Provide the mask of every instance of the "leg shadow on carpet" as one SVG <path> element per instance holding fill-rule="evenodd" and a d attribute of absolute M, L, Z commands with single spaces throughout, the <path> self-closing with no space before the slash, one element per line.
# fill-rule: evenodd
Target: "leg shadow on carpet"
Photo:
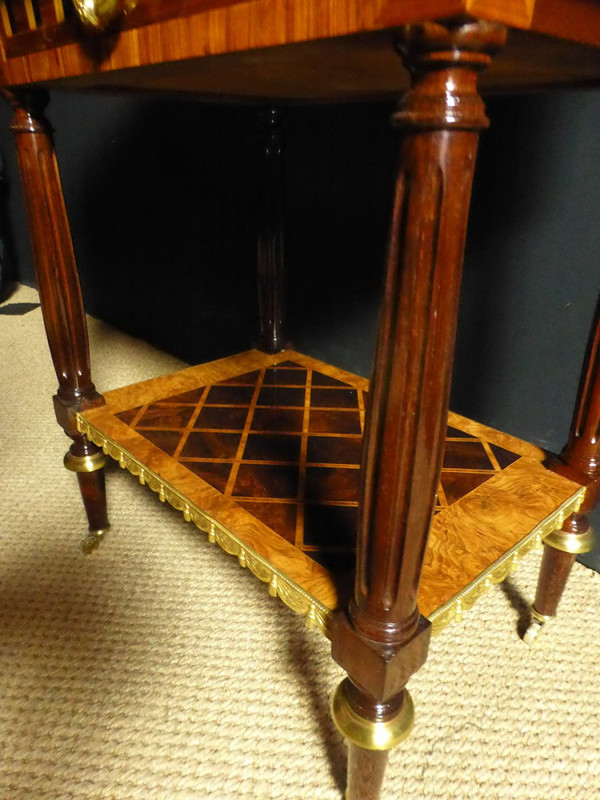
<path fill-rule="evenodd" d="M 531 602 L 526 600 L 525 598 L 512 582 L 510 576 L 498 585 L 506 598 L 517 615 L 517 633 L 522 640 L 530 622 L 530 614 Z"/>
<path fill-rule="evenodd" d="M 311 702 L 313 715 L 322 741 L 322 747 L 329 757 L 331 774 L 342 795 L 346 784 L 346 763 L 347 757 L 346 746 L 341 736 L 335 729 L 330 712 L 330 695 L 334 687 L 326 685 L 315 649 L 315 633 L 295 626 L 289 632 L 289 667 L 294 671 Z"/>

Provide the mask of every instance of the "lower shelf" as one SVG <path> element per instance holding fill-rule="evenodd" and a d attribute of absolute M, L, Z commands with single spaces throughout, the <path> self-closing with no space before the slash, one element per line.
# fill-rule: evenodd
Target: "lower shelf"
<path fill-rule="evenodd" d="M 106 393 L 106 406 L 78 414 L 78 429 L 196 525 L 268 585 L 271 593 L 327 633 L 332 612 L 344 605 L 353 589 L 354 541 L 359 494 L 359 468 L 368 381 L 291 350 L 275 355 L 252 351 Z M 544 468 L 545 452 L 528 443 L 451 413 L 441 478 L 419 595 L 419 610 L 433 622 L 434 633 L 456 619 L 493 583 L 502 581 L 521 557 L 557 528 L 582 503 L 584 488 Z"/>

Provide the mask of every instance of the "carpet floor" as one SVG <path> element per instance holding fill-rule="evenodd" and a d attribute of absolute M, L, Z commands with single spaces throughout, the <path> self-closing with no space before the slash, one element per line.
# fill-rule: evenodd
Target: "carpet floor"
<path fill-rule="evenodd" d="M 330 658 L 328 641 L 268 594 L 266 587 L 118 467 L 109 467 L 107 477 L 112 529 L 97 551 L 86 557 L 78 547 L 87 527 L 74 476 L 60 466 L 67 441 L 54 422 L 51 399 L 57 383 L 48 356 L 36 292 L 23 286 L 1 307 L 0 330 L 3 410 L 0 416 L 2 490 L 0 496 L 0 792 L 1 800 L 183 800 L 189 798 L 284 800 L 341 800 L 345 776 L 345 746 L 329 719 L 329 696 L 343 675 Z M 518 635 L 535 588 L 539 554 L 533 554 L 501 587 L 495 587 L 456 625 L 433 640 L 428 663 L 409 683 L 418 715 L 412 737 L 392 753 L 382 799 L 435 800 L 593 800 L 600 796 L 600 575 L 576 563 L 557 621 L 532 649 Z M 96 321 L 89 320 L 95 382 L 101 391 L 178 369 L 181 363 Z"/>

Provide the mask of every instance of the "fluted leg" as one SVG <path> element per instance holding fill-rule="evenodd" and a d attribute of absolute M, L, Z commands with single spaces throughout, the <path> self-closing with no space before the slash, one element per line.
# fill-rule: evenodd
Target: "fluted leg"
<path fill-rule="evenodd" d="M 14 111 L 12 127 L 15 138 L 33 249 L 38 289 L 48 342 L 59 385 L 54 404 L 57 420 L 74 443 L 65 459 L 65 466 L 78 473 L 91 533 L 105 532 L 107 525 L 102 452 L 78 432 L 75 419 L 76 412 L 103 404 L 105 400 L 97 393 L 91 379 L 87 328 L 73 248 L 51 132 L 43 112 L 48 99 L 45 92 L 23 90 L 4 94 Z"/>
<path fill-rule="evenodd" d="M 460 21 L 446 24 L 428 23 L 405 28 L 399 46 L 413 83 L 392 120 L 403 132 L 376 357 L 365 434 L 355 590 L 348 609 L 336 617 L 332 638 L 332 655 L 350 675 L 334 696 L 333 719 L 350 744 L 348 800 L 377 800 L 383 775 L 386 751 L 409 735 L 413 716 L 412 703 L 405 687 L 411 675 L 426 661 L 431 625 L 418 613 L 417 594 L 440 472 L 446 424 L 466 226 L 479 130 L 487 125 L 483 104 L 476 90 L 477 72 L 489 64 L 490 54 L 504 43 L 505 29 L 493 23 Z"/>
<path fill-rule="evenodd" d="M 525 642 L 533 642 L 545 624 L 555 616 L 576 556 L 590 551 L 594 545 L 594 534 L 585 515 L 596 506 L 600 498 L 600 303 L 599 299 L 594 319 L 582 370 L 579 389 L 568 442 L 562 452 L 559 460 L 554 466 L 555 470 L 587 486 L 585 498 L 580 512 L 566 520 L 561 531 L 555 532 L 545 539 L 544 552 L 532 614 L 531 623 L 525 635 Z"/>

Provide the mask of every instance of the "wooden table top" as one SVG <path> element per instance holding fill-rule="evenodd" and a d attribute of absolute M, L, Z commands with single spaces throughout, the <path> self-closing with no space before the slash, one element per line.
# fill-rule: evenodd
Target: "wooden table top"
<path fill-rule="evenodd" d="M 72 88 L 133 88 L 186 91 L 201 95 L 251 99 L 346 100 L 394 95 L 406 87 L 406 76 L 392 45 L 396 30 L 404 24 L 466 15 L 501 22 L 513 28 L 507 46 L 481 80 L 483 89 L 534 87 L 559 84 L 578 85 L 600 82 L 600 4 L 599 0 L 374 0 L 180 0 L 138 0 L 136 8 L 126 16 L 118 32 L 84 36 L 73 16 L 70 0 L 3 0 L 0 4 L 3 56 L 0 66 L 3 85 L 41 83 Z"/>

